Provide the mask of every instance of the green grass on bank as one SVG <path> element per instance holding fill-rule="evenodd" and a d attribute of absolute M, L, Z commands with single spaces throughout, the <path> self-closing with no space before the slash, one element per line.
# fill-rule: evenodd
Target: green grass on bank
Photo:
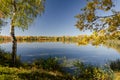
<path fill-rule="evenodd" d="M 61 72 L 55 71 L 48 71 L 41 69 L 32 68 L 30 69 L 17 68 L 13 67 L 15 68 L 5 67 L 0 67 L 0 80 L 74 80 L 71 76 L 62 74 Z"/>
<path fill-rule="evenodd" d="M 5 52 L 1 50 L 0 53 L 0 80 L 119 80 L 120 76 L 120 60 L 112 61 L 111 61 L 110 65 L 111 66 L 107 65 L 103 67 L 99 67 L 91 65 L 87 65 L 82 62 L 77 61 L 73 62 L 73 66 L 76 68 L 75 71 L 71 72 L 74 74 L 72 75 L 64 70 L 63 67 L 65 67 L 61 65 L 58 58 L 50 58 L 52 57 L 45 59 L 41 59 L 33 61 L 31 64 L 27 63 L 24 63 L 20 62 L 19 57 L 16 58 L 16 62 L 13 66 L 12 63 L 12 58 L 10 53 Z"/>
<path fill-rule="evenodd" d="M 120 80 L 120 72 L 114 72 L 114 80 Z"/>
<path fill-rule="evenodd" d="M 54 71 L 47 71 L 42 69 L 30 68 L 32 69 L 17 68 L 13 67 L 15 68 L 5 67 L 0 67 L 0 80 L 78 80 L 73 77 L 69 75 L 61 73 L 62 72 Z M 114 72 L 114 80 L 120 80 L 120 72 Z M 86 80 L 84 78 L 80 78 L 82 79 L 78 79 L 81 80 Z"/>
<path fill-rule="evenodd" d="M 0 80 L 112 80 L 112 74 L 109 70 L 108 68 L 102 68 L 104 69 L 90 65 L 85 65 L 84 63 L 80 62 L 75 62 L 74 65 L 76 68 L 76 69 L 77 70 L 73 71 L 74 75 L 71 75 L 62 69 L 64 68 L 57 62 L 59 61 L 55 59 L 57 58 L 50 58 L 46 59 L 43 59 L 37 60 L 30 64 L 26 63 L 25 65 L 24 63 L 16 67 L 13 67 L 1 65 L 0 68 Z"/>

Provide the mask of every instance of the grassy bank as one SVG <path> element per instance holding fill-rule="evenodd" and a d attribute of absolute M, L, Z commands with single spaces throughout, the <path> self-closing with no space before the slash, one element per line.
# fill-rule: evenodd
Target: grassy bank
<path fill-rule="evenodd" d="M 37 60 L 30 64 L 28 63 L 21 63 L 19 60 L 19 58 L 17 58 L 16 62 L 13 66 L 12 61 L 11 54 L 9 53 L 2 53 L 4 52 L 0 53 L 0 80 L 73 80 L 73 77 L 71 76 L 67 73 L 63 71 L 61 66 L 59 65 L 58 61 L 54 58 L 43 59 Z"/>
<path fill-rule="evenodd" d="M 36 60 L 31 63 L 24 63 L 20 62 L 20 57 L 18 56 L 17 55 L 16 62 L 13 66 L 12 61 L 11 53 L 3 52 L 5 51 L 0 50 L 0 80 L 119 80 L 120 76 L 120 60 L 114 61 L 111 62 L 110 65 L 99 67 L 91 65 L 88 65 L 78 61 L 74 62 L 73 65 L 75 68 L 75 69 L 72 73 L 74 74 L 72 75 L 62 68 L 65 66 L 61 65 L 58 58 L 51 58 L 51 57 L 46 59 L 42 59 Z"/>
<path fill-rule="evenodd" d="M 113 79 L 104 79 L 106 78 L 100 79 L 95 79 L 92 77 L 91 79 L 87 77 L 82 78 L 81 76 L 81 78 L 79 77 L 80 78 L 73 76 L 72 76 L 68 74 L 57 71 L 50 71 L 42 69 L 38 69 L 34 67 L 30 69 L 26 69 L 21 67 L 20 68 L 12 67 L 0 67 L 0 80 L 111 80 Z M 120 72 L 114 72 L 114 78 L 113 80 L 120 80 Z"/>
<path fill-rule="evenodd" d="M 18 60 L 14 66 L 12 65 L 11 67 L 10 61 L 11 63 L 10 58 L 5 57 L 7 58 L 4 59 L 10 59 L 6 61 L 8 62 L 7 63 L 3 62 L 0 66 L 0 80 L 112 80 L 112 77 L 109 75 L 113 75 L 109 72 L 107 71 L 110 69 L 105 68 L 101 68 L 90 65 L 85 65 L 85 64 L 80 62 L 76 62 L 74 63 L 74 67 L 76 67 L 75 71 L 73 71 L 74 74 L 72 75 L 64 70 L 62 65 L 59 63 L 58 59 L 54 58 L 42 59 L 36 60 L 32 63 L 31 64 L 27 63 L 22 63 L 21 64 Z M 19 63 L 17 63 L 18 61 Z M 6 64 L 3 64 L 4 63 Z"/>
<path fill-rule="evenodd" d="M 120 80 L 120 72 L 114 72 L 114 80 Z"/>
<path fill-rule="evenodd" d="M 31 69 L 17 68 L 13 67 L 15 68 L 5 67 L 0 67 L 0 80 L 69 80 L 67 79 L 72 80 L 72 77 L 65 75 L 63 73 L 56 71 L 48 71 L 41 69 L 31 68 Z"/>

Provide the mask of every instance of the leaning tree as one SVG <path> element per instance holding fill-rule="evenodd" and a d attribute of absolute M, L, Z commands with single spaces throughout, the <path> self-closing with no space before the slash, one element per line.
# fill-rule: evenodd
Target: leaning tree
<path fill-rule="evenodd" d="M 44 4 L 45 0 L 0 0 L 0 20 L 5 21 L 3 20 L 8 20 L 10 23 L 10 31 L 11 39 L 13 44 L 12 51 L 13 49 L 12 54 L 15 56 L 12 58 L 15 58 L 16 50 L 17 43 L 16 43 L 17 41 L 15 35 L 15 33 L 14 28 L 17 27 L 18 27 L 24 30 L 24 29 L 28 29 L 29 24 L 33 22 L 33 21 L 37 16 L 38 15 L 40 14 L 41 16 L 41 14 L 44 10 Z"/>
<path fill-rule="evenodd" d="M 98 32 L 102 30 L 104 30 L 106 34 L 107 33 L 112 33 L 116 32 L 120 30 L 120 10 L 117 10 L 114 8 L 115 6 L 114 2 L 117 0 L 87 0 L 87 2 L 86 6 L 82 9 L 80 10 L 83 11 L 79 14 L 75 16 L 78 20 L 75 26 L 79 29 L 82 30 L 89 30 L 87 29 L 92 30 Z M 103 15 L 98 14 L 100 13 Z"/>

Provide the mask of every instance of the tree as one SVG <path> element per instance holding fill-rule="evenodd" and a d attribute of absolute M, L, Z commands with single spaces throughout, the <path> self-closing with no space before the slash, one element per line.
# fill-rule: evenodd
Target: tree
<path fill-rule="evenodd" d="M 35 17 L 37 17 L 38 13 L 39 14 L 41 15 L 44 10 L 44 4 L 45 0 L 0 0 L 0 13 L 1 17 L 0 18 L 2 20 L 6 20 L 4 19 L 9 20 L 10 20 L 10 33 L 13 45 L 12 49 L 13 49 L 12 53 L 14 56 L 15 58 L 17 43 L 16 43 L 17 41 L 15 35 L 14 28 L 17 27 L 24 29 L 22 30 L 29 28 L 27 27 L 31 24 L 29 23 L 32 23 Z"/>
<path fill-rule="evenodd" d="M 112 8 L 115 6 L 113 1 L 111 0 L 89 0 L 86 5 L 83 9 L 81 9 L 82 11 L 83 12 L 75 16 L 78 20 L 75 26 L 79 29 L 82 30 L 89 30 L 87 29 L 93 30 L 98 32 L 102 30 L 105 30 L 106 33 L 112 33 L 120 30 L 120 11 L 116 11 L 116 10 Z M 109 15 L 108 14 L 104 16 L 98 15 L 97 13 L 101 11 L 108 13 L 106 12 L 110 13 L 109 12 L 113 13 Z"/>
<path fill-rule="evenodd" d="M 4 17 L 1 18 L 4 19 L 10 19 L 11 23 L 10 21 L 11 24 L 10 27 L 11 28 L 11 32 L 10 33 L 13 40 L 16 40 L 14 34 L 14 27 L 19 27 L 23 29 L 23 30 L 28 28 L 29 24 L 32 23 L 32 22 L 37 15 L 40 14 L 44 11 L 44 0 L 0 0 L 0 12 Z"/>
<path fill-rule="evenodd" d="M 1 27 L 6 25 L 8 23 L 6 22 L 5 22 L 2 20 L 3 16 L 1 10 L 0 13 L 0 29 L 1 31 Z"/>
<path fill-rule="evenodd" d="M 1 12 L 0 13 L 0 29 L 1 31 L 1 26 L 5 25 L 4 24 L 4 22 L 1 18 L 3 18 L 3 16 Z"/>
<path fill-rule="evenodd" d="M 2 24 L 3 26 L 3 22 L 0 18 L 0 31 L 1 29 Z"/>

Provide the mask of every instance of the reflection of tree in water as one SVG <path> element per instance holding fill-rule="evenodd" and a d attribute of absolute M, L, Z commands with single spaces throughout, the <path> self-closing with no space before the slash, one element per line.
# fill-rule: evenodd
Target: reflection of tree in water
<path fill-rule="evenodd" d="M 107 40 L 107 41 L 95 44 L 92 46 L 99 46 L 100 44 L 108 48 L 111 48 L 119 52 L 117 53 L 120 53 L 120 41 L 118 40 Z"/>
<path fill-rule="evenodd" d="M 77 42 L 77 45 L 80 46 L 91 44 L 93 45 L 91 46 L 98 46 L 102 45 L 108 48 L 110 48 L 114 49 L 120 53 L 120 41 L 118 40 L 110 40 L 100 41 L 96 41 L 96 40 L 92 42 L 87 41 L 85 42 Z"/>
<path fill-rule="evenodd" d="M 109 48 L 113 48 L 114 49 L 120 53 L 120 41 L 118 40 L 113 40 L 111 41 L 112 40 L 105 42 L 103 45 Z"/>

